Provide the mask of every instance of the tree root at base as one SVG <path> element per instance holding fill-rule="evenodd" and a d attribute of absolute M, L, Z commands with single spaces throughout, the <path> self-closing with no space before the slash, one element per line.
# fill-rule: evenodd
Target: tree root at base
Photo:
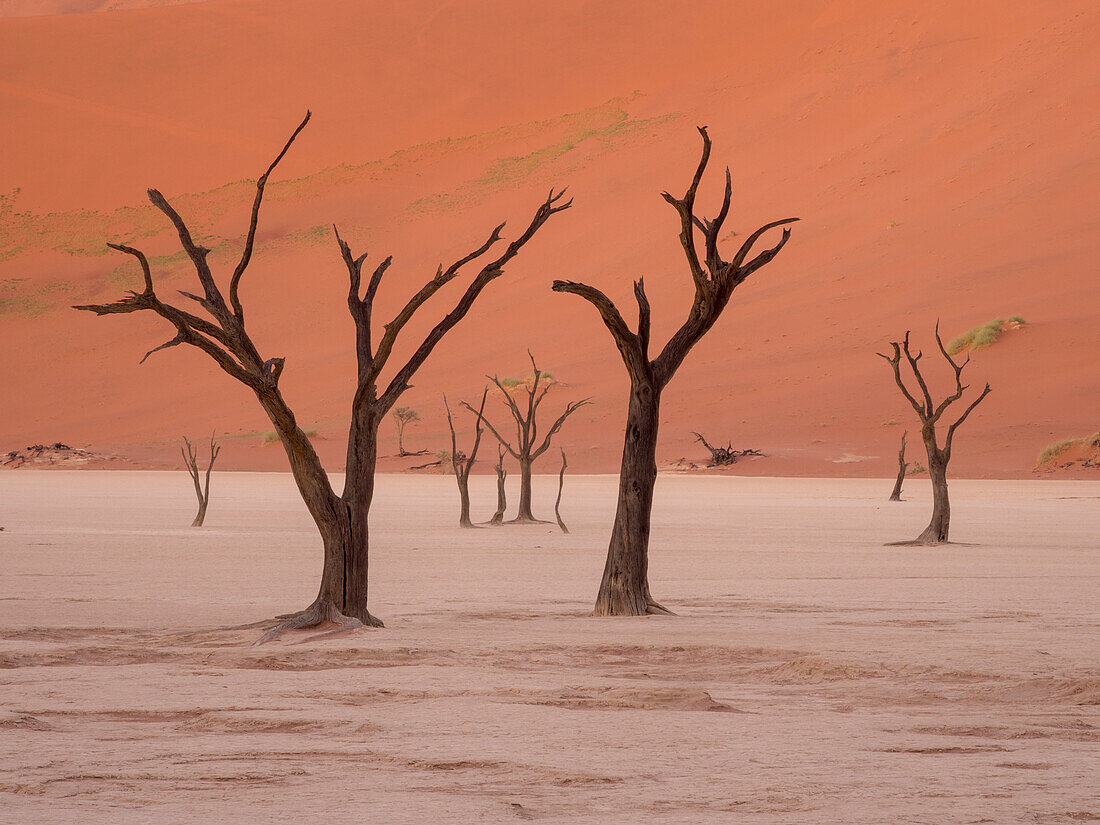
<path fill-rule="evenodd" d="M 598 617 L 647 616 L 652 615 L 661 615 L 676 616 L 677 614 L 649 597 L 644 600 L 644 609 L 637 609 L 635 605 L 631 605 L 629 610 L 616 610 L 608 604 L 597 604 L 591 615 Z"/>
<path fill-rule="evenodd" d="M 949 541 L 939 541 L 923 540 L 918 538 L 913 540 L 890 542 L 884 544 L 884 546 L 925 547 L 948 546 L 980 546 L 976 543 Z"/>
<path fill-rule="evenodd" d="M 323 602 L 317 601 L 303 611 L 289 614 L 283 614 L 276 617 L 277 623 L 255 642 L 251 646 L 259 646 L 279 638 L 285 631 L 309 628 L 328 623 L 337 625 L 337 627 L 306 637 L 302 642 L 323 638 L 363 627 L 385 627 L 381 620 L 368 613 L 366 622 L 341 613 L 332 602 Z"/>

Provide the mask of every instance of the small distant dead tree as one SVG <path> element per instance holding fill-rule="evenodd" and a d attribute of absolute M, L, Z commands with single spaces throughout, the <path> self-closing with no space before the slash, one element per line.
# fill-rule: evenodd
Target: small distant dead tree
<path fill-rule="evenodd" d="M 992 390 L 987 382 L 984 389 L 963 412 L 955 422 L 949 425 L 942 449 L 938 444 L 936 425 L 950 406 L 961 398 L 969 386 L 962 383 L 961 374 L 970 361 L 970 354 L 961 364 L 955 361 L 945 348 L 939 333 L 939 321 L 935 328 L 935 337 L 939 350 L 954 372 L 955 391 L 938 404 L 934 403 L 927 384 L 918 365 L 922 352 L 912 353 L 909 342 L 910 332 L 906 332 L 902 343 L 891 342 L 892 354 L 876 353 L 890 364 L 898 388 L 916 412 L 922 424 L 921 432 L 928 458 L 928 470 L 932 482 L 934 503 L 932 518 L 927 528 L 913 541 L 896 543 L 907 545 L 935 545 L 949 542 L 950 507 L 946 474 L 952 452 L 953 440 L 957 429 Z M 903 355 L 923 396 L 920 400 L 907 387 L 902 375 L 901 364 Z"/>
<path fill-rule="evenodd" d="M 693 431 L 696 437 L 711 454 L 710 467 L 734 465 L 740 458 L 747 456 L 762 456 L 761 452 L 755 449 L 735 450 L 732 446 L 732 442 L 728 442 L 726 447 L 712 447 L 702 435 Z"/>
<path fill-rule="evenodd" d="M 532 464 L 549 448 L 552 438 L 561 428 L 567 418 L 580 408 L 591 403 L 589 398 L 569 403 L 539 443 L 536 417 L 539 406 L 549 391 L 557 382 L 538 369 L 533 356 L 529 351 L 534 377 L 526 387 L 527 397 L 524 412 L 509 391 L 496 376 L 488 376 L 501 392 L 516 425 L 517 437 L 515 446 L 505 439 L 489 420 L 485 420 L 486 425 L 501 445 L 520 463 L 520 496 L 517 515 L 511 523 L 539 523 L 532 513 Z M 474 411 L 470 404 L 465 404 L 469 410 Z"/>
<path fill-rule="evenodd" d="M 498 444 L 498 461 L 494 468 L 496 473 L 497 483 L 497 508 L 489 523 L 498 526 L 503 524 L 503 519 L 507 505 L 507 499 L 505 485 L 507 475 L 507 471 L 504 465 L 505 450 L 502 444 Z"/>
<path fill-rule="evenodd" d="M 197 451 L 187 437 L 183 437 L 184 446 L 180 447 L 187 471 L 192 478 L 198 502 L 198 511 L 191 525 L 193 527 L 201 527 L 204 523 L 209 501 L 211 471 L 221 448 L 216 442 L 213 433 L 210 439 L 210 460 L 205 472 L 205 484 L 200 486 L 200 473 L 197 460 Z"/>
<path fill-rule="evenodd" d="M 729 211 L 732 189 L 728 167 L 723 204 L 714 220 L 698 219 L 694 213 L 696 193 L 711 154 L 711 141 L 705 128 L 699 128 L 704 148 L 692 181 L 683 198 L 661 193 L 679 214 L 680 239 L 695 288 L 694 300 L 686 321 L 672 336 L 656 359 L 649 359 L 651 310 L 641 278 L 633 286 L 638 309 L 638 331 L 633 333 L 612 301 L 601 291 L 585 284 L 561 280 L 553 282 L 553 291 L 578 295 L 594 305 L 614 340 L 630 376 L 630 392 L 616 514 L 607 559 L 595 607 L 595 615 L 639 615 L 670 612 L 651 598 L 648 580 L 648 550 L 653 492 L 657 474 L 656 452 L 661 394 L 690 350 L 714 326 L 737 287 L 776 256 L 789 239 L 790 230 L 785 228 L 777 245 L 749 259 L 749 254 L 759 238 L 770 229 L 797 221 L 793 217 L 767 223 L 748 236 L 728 262 L 719 251 L 719 237 Z M 697 251 L 696 231 L 704 241 L 703 257 Z"/>
<path fill-rule="evenodd" d="M 399 456 L 404 457 L 409 456 L 422 455 L 426 453 L 426 450 L 411 452 L 406 451 L 403 445 L 403 435 L 405 427 L 410 424 L 419 422 L 421 419 L 418 412 L 413 408 L 405 406 L 401 406 L 394 409 L 391 413 L 397 424 L 399 440 Z"/>
<path fill-rule="evenodd" d="M 455 429 L 450 407 L 445 394 L 444 400 L 451 437 L 452 448 L 450 456 L 460 495 L 460 528 L 475 528 L 470 516 L 470 500 L 468 486 L 468 482 L 471 470 L 475 463 L 483 430 L 483 413 L 488 391 L 486 386 L 477 415 L 475 438 L 469 456 L 458 449 Z"/>
<path fill-rule="evenodd" d="M 560 514 L 560 505 L 562 496 L 564 480 L 564 476 L 567 465 L 566 456 L 563 448 L 560 448 L 562 461 L 559 477 L 559 488 L 555 505 L 555 514 L 558 525 L 564 534 L 569 534 L 569 531 Z"/>
<path fill-rule="evenodd" d="M 899 468 L 894 487 L 889 499 L 891 501 L 901 501 L 901 497 L 902 487 L 909 464 L 905 460 L 905 455 L 907 435 L 907 431 L 902 434 L 900 449 L 898 455 L 898 462 Z"/>
<path fill-rule="evenodd" d="M 202 350 L 225 372 L 254 392 L 285 448 L 297 486 L 323 540 L 324 558 L 318 595 L 305 610 L 281 616 L 258 643 L 271 640 L 287 629 L 313 627 L 330 621 L 342 629 L 360 626 L 383 626 L 368 610 L 368 517 L 374 489 L 379 427 L 436 346 L 467 314 L 478 297 L 553 215 L 570 207 L 572 201 L 561 203 L 564 193 L 551 191 L 522 233 L 498 255 L 484 263 L 449 312 L 436 323 L 385 383 L 381 378 L 403 329 L 426 302 L 461 274 L 466 265 L 483 258 L 500 240 L 504 224 L 497 226 L 480 246 L 435 272 L 383 328 L 375 345 L 372 319 L 375 297 L 393 257 L 382 259 L 363 289 L 362 270 L 367 254 L 355 256 L 334 227 L 335 238 L 348 275 L 347 306 L 355 324 L 357 369 L 349 430 L 344 489 L 337 496 L 312 444 L 282 394 L 278 384 L 286 362 L 283 357 L 264 358 L 246 330 L 244 307 L 239 295 L 240 281 L 252 257 L 261 205 L 267 180 L 311 118 L 308 112 L 278 155 L 258 181 L 242 255 L 230 278 L 227 295 L 217 283 L 207 260 L 210 250 L 195 241 L 185 220 L 157 189 L 147 191 L 151 202 L 170 220 L 202 286 L 202 295 L 181 293 L 207 313 L 203 317 L 166 302 L 155 292 L 149 259 L 140 250 L 117 243 L 108 246 L 138 259 L 144 278 L 144 289 L 112 303 L 74 307 L 101 315 L 152 311 L 176 328 L 176 335 L 144 356 L 184 343 Z"/>

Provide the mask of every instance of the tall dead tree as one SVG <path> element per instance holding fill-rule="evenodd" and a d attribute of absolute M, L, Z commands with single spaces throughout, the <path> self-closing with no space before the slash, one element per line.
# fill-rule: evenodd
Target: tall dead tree
<path fill-rule="evenodd" d="M 612 301 L 602 291 L 582 283 L 558 280 L 553 283 L 553 291 L 576 294 L 593 304 L 613 338 L 626 367 L 631 383 L 620 478 L 617 509 L 604 572 L 595 606 L 595 615 L 641 615 L 668 611 L 651 598 L 647 572 L 652 501 L 657 472 L 656 455 L 661 394 L 692 347 L 713 327 L 728 303 L 734 289 L 777 255 L 789 239 L 790 229 L 784 229 L 778 245 L 748 258 L 758 239 L 769 230 L 798 220 L 789 217 L 766 224 L 750 234 L 728 262 L 719 251 L 719 238 L 731 204 L 731 178 L 727 167 L 723 204 L 713 221 L 695 217 L 695 197 L 711 153 L 711 142 L 706 129 L 701 127 L 702 154 L 693 178 L 683 198 L 661 193 L 679 216 L 680 240 L 696 291 L 687 319 L 653 360 L 649 357 L 651 308 L 641 278 L 633 284 L 638 310 L 637 332 L 631 330 Z M 697 231 L 705 244 L 702 257 L 697 251 Z"/>
<path fill-rule="evenodd" d="M 961 398 L 969 386 L 962 383 L 961 376 L 970 359 L 969 353 L 961 364 L 956 362 L 945 348 L 939 333 L 938 320 L 935 329 L 935 337 L 939 350 L 954 372 L 955 390 L 938 404 L 934 403 L 927 383 L 918 365 L 923 352 L 911 352 L 908 330 L 902 342 L 891 342 L 892 354 L 876 353 L 890 364 L 898 388 L 917 414 L 921 422 L 921 431 L 928 458 L 928 469 L 933 489 L 933 514 L 928 527 L 913 541 L 898 544 L 933 545 L 949 542 L 950 507 L 946 474 L 952 451 L 954 437 L 958 428 L 992 389 L 987 382 L 983 390 L 953 423 L 949 425 L 942 449 L 937 440 L 936 425 L 950 406 Z M 902 375 L 901 363 L 903 355 L 919 388 L 921 399 L 908 389 Z"/>
<path fill-rule="evenodd" d="M 909 465 L 905 460 L 905 455 L 907 435 L 907 431 L 903 432 L 898 457 L 898 461 L 899 469 L 894 487 L 889 499 L 891 501 L 901 501 L 901 495 L 904 479 Z"/>
<path fill-rule="evenodd" d="M 532 512 L 532 464 L 549 448 L 552 438 L 561 428 L 567 418 L 580 408 L 591 403 L 589 398 L 567 404 L 566 408 L 553 424 L 541 442 L 538 441 L 538 428 L 536 418 L 539 406 L 549 391 L 557 382 L 538 369 L 532 354 L 528 352 L 533 370 L 533 378 L 526 388 L 527 397 L 524 412 L 514 397 L 496 376 L 488 376 L 500 390 L 516 425 L 516 442 L 514 447 L 486 418 L 485 424 L 503 447 L 518 461 L 520 468 L 520 495 L 517 515 L 511 523 L 538 523 Z M 467 403 L 467 409 L 474 410 Z"/>
<path fill-rule="evenodd" d="M 192 479 L 198 501 L 198 511 L 191 525 L 193 527 L 199 527 L 203 526 L 209 502 L 211 472 L 221 448 L 216 442 L 213 433 L 210 439 L 210 460 L 205 472 L 205 485 L 200 484 L 200 472 L 197 459 L 197 451 L 187 437 L 183 437 L 184 444 L 181 448 L 181 453 L 187 470 Z"/>
<path fill-rule="evenodd" d="M 483 431 L 483 413 L 488 391 L 486 386 L 477 415 L 475 436 L 472 448 L 468 455 L 458 449 L 455 429 L 450 407 L 445 394 L 444 400 L 451 437 L 452 448 L 450 456 L 460 495 L 460 528 L 474 528 L 470 515 L 470 501 L 468 483 L 471 470 L 475 463 Z"/>
<path fill-rule="evenodd" d="M 379 425 L 409 385 L 410 380 L 446 334 L 463 319 L 487 285 L 501 275 L 505 267 L 553 215 L 571 206 L 562 200 L 565 192 L 552 192 L 537 209 L 527 228 L 497 256 L 484 263 L 452 308 L 429 332 L 386 382 L 381 378 L 400 334 L 421 307 L 472 262 L 482 259 L 500 240 L 504 224 L 495 227 L 483 243 L 445 268 L 441 266 L 382 329 L 376 344 L 373 337 L 372 314 L 374 299 L 393 257 L 382 259 L 362 290 L 362 270 L 367 253 L 356 256 L 333 228 L 349 280 L 346 302 L 356 328 L 357 371 L 348 438 L 345 486 L 337 496 L 307 434 L 303 431 L 278 385 L 286 360 L 282 357 L 265 358 L 246 331 L 244 307 L 239 295 L 240 281 L 252 257 L 260 208 L 268 178 L 310 119 L 308 112 L 263 176 L 259 177 L 242 255 L 229 279 L 228 296 L 216 282 L 207 260 L 210 250 L 195 241 L 185 220 L 158 190 L 149 189 L 149 200 L 171 221 L 199 279 L 203 294 L 181 293 L 204 310 L 207 318 L 165 302 L 155 291 L 149 260 L 140 250 L 116 243 L 109 246 L 136 258 L 144 275 L 144 288 L 113 303 L 75 307 L 102 315 L 151 311 L 167 320 L 177 330 L 175 337 L 146 354 L 185 343 L 205 352 L 219 367 L 254 393 L 284 445 L 297 486 L 323 540 L 324 558 L 320 586 L 315 600 L 304 610 L 283 616 L 259 641 L 271 640 L 285 630 L 335 622 L 345 627 L 383 624 L 368 611 L 368 516 L 374 490 Z"/>
<path fill-rule="evenodd" d="M 498 461 L 494 467 L 497 480 L 497 508 L 489 523 L 498 526 L 502 524 L 507 505 L 507 499 L 505 485 L 507 475 L 507 471 L 504 465 L 505 450 L 502 444 L 498 444 Z"/>
<path fill-rule="evenodd" d="M 415 452 L 409 452 L 404 448 L 403 441 L 403 436 L 405 428 L 410 424 L 419 422 L 421 420 L 418 412 L 413 408 L 406 406 L 399 406 L 392 411 L 392 415 L 398 427 L 399 445 L 399 451 L 398 455 L 402 457 L 420 455 L 424 454 L 427 450 L 422 450 Z"/>
<path fill-rule="evenodd" d="M 560 514 L 560 506 L 563 490 L 564 480 L 564 476 L 567 465 L 566 455 L 563 448 L 561 448 L 561 454 L 562 462 L 559 475 L 559 488 L 555 504 L 555 515 L 559 527 L 565 535 L 570 533 Z"/>

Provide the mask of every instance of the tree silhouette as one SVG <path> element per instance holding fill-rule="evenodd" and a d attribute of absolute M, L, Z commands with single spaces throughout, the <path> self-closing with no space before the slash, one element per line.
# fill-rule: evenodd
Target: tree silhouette
<path fill-rule="evenodd" d="M 476 413 L 477 418 L 473 445 L 468 455 L 458 449 L 455 429 L 450 407 L 445 394 L 444 400 L 451 437 L 452 449 L 450 453 L 450 462 L 454 471 L 460 495 L 460 528 L 471 528 L 475 526 L 472 522 L 470 516 L 470 500 L 468 486 L 468 482 L 471 470 L 475 463 L 483 431 L 483 413 L 488 391 L 486 386 L 479 409 Z"/>
<path fill-rule="evenodd" d="M 656 452 L 661 394 L 690 350 L 713 327 L 738 286 L 777 255 L 789 239 L 790 229 L 784 228 L 778 245 L 748 258 L 755 243 L 767 230 L 797 221 L 796 217 L 769 222 L 752 233 L 727 262 L 719 249 L 719 237 L 730 208 L 732 187 L 728 167 L 722 207 L 713 221 L 695 217 L 695 196 L 711 154 L 711 141 L 705 128 L 699 127 L 704 147 L 693 179 L 682 199 L 665 192 L 661 196 L 676 209 L 680 224 L 680 240 L 696 292 L 687 318 L 654 359 L 649 358 L 651 309 L 641 278 L 633 284 L 638 310 L 637 332 L 631 330 L 615 305 L 603 292 L 585 284 L 562 280 L 553 281 L 553 291 L 579 295 L 595 307 L 614 340 L 630 377 L 630 393 L 616 513 L 605 568 L 595 606 L 595 615 L 640 615 L 669 611 L 651 598 L 648 579 L 648 550 L 653 493 L 657 473 Z M 705 242 L 702 258 L 697 251 L 697 231 Z"/>
<path fill-rule="evenodd" d="M 203 526 L 209 502 L 211 472 L 221 448 L 216 442 L 213 433 L 210 439 L 210 459 L 205 474 L 205 485 L 200 485 L 200 473 L 197 460 L 197 451 L 185 435 L 182 439 L 185 445 L 181 447 L 181 453 L 187 470 L 192 479 L 198 501 L 198 511 L 192 522 L 191 527 L 199 527 Z"/>
<path fill-rule="evenodd" d="M 932 517 L 928 526 L 915 540 L 896 544 L 933 545 L 949 542 L 950 510 L 946 472 L 952 454 L 953 442 L 956 431 L 972 412 L 992 390 L 987 382 L 984 389 L 949 427 L 942 448 L 938 444 L 936 426 L 949 407 L 961 398 L 969 386 L 961 382 L 962 371 L 970 362 L 969 354 L 964 362 L 958 364 L 945 349 L 939 333 L 939 321 L 935 328 L 935 337 L 939 350 L 954 372 L 955 391 L 938 404 L 934 403 L 927 383 L 918 365 L 923 353 L 911 351 L 908 330 L 901 343 L 891 341 L 892 355 L 876 353 L 890 364 L 898 388 L 917 414 L 921 422 L 921 431 L 928 458 L 928 470 L 932 483 L 934 504 Z M 902 376 L 901 365 L 903 355 L 920 390 L 921 400 L 908 389 Z"/>
<path fill-rule="evenodd" d="M 333 227 L 349 280 L 347 306 L 355 324 L 357 369 L 348 438 L 345 486 L 337 496 L 314 448 L 282 394 L 279 383 L 286 362 L 283 357 L 264 358 L 246 330 L 244 308 L 239 296 L 240 281 L 252 257 L 260 208 L 268 178 L 310 119 L 308 113 L 258 182 L 244 248 L 229 281 L 228 298 L 216 282 L 207 260 L 210 250 L 195 241 L 183 217 L 156 188 L 148 191 L 150 201 L 171 221 L 199 279 L 203 294 L 180 293 L 206 311 L 206 318 L 166 302 L 156 293 L 148 257 L 138 249 L 120 244 L 108 245 L 137 259 L 144 275 L 144 289 L 112 303 L 74 307 L 101 315 L 151 311 L 175 326 L 176 336 L 145 355 L 184 343 L 202 350 L 225 372 L 252 391 L 268 416 L 285 449 L 298 489 L 321 535 L 324 547 L 324 561 L 318 595 L 305 610 L 283 616 L 257 643 L 271 640 L 287 629 L 310 627 L 331 621 L 343 628 L 383 625 L 368 609 L 368 516 L 374 490 L 379 425 L 410 385 L 411 379 L 446 334 L 464 318 L 486 286 L 501 275 L 505 267 L 552 216 L 572 205 L 561 201 L 565 192 L 552 192 L 537 209 L 526 229 L 497 256 L 482 264 L 451 310 L 434 326 L 387 382 L 381 378 L 402 331 L 422 306 L 473 262 L 483 258 L 501 240 L 504 224 L 495 227 L 483 243 L 445 268 L 441 264 L 433 276 L 405 303 L 374 344 L 372 315 L 375 297 L 393 258 L 388 256 L 377 265 L 363 290 L 362 270 L 367 254 L 356 256 Z"/>
<path fill-rule="evenodd" d="M 413 408 L 406 406 L 398 406 L 391 413 L 397 424 L 399 440 L 399 456 L 423 455 L 427 450 L 422 450 L 415 452 L 409 452 L 405 450 L 403 443 L 403 436 L 406 425 L 419 422 L 421 419 L 419 413 Z"/>
<path fill-rule="evenodd" d="M 538 428 L 536 418 L 539 407 L 548 392 L 558 382 L 537 368 L 533 355 L 528 353 L 534 373 L 531 382 L 525 386 L 527 397 L 524 411 L 505 385 L 495 376 L 488 376 L 501 392 L 516 425 L 516 441 L 514 445 L 504 438 L 487 418 L 485 424 L 503 447 L 520 463 L 520 495 L 517 515 L 512 523 L 538 523 L 532 512 L 532 464 L 549 448 L 552 438 L 561 428 L 567 418 L 580 408 L 591 403 L 588 398 L 568 403 L 565 409 L 547 432 L 542 441 L 538 441 Z M 474 411 L 470 404 L 464 404 L 469 410 Z"/>

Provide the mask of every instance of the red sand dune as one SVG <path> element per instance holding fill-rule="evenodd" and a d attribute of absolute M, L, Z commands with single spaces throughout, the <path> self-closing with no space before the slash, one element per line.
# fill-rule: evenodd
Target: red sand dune
<path fill-rule="evenodd" d="M 668 336 L 690 306 L 690 280 L 679 252 L 675 215 L 658 193 L 685 189 L 699 153 L 696 125 L 706 124 L 715 142 L 712 173 L 700 193 L 704 213 L 716 209 L 723 163 L 732 166 L 735 190 L 731 228 L 741 235 L 774 217 L 801 216 L 784 253 L 737 292 L 724 318 L 690 357 L 664 396 L 661 459 L 704 458 L 689 431 L 769 454 L 738 469 L 776 475 L 890 475 L 902 428 L 920 459 L 913 418 L 874 351 L 909 327 L 927 351 L 936 317 L 949 337 L 993 318 L 1021 314 L 1029 323 L 976 355 L 967 375 L 995 389 L 959 435 L 953 471 L 962 476 L 1027 476 L 1041 447 L 1095 431 L 1100 403 L 1097 190 L 1100 10 L 1083 0 L 1029 4 L 928 2 L 874 9 L 853 0 L 759 4 L 670 0 L 646 6 L 623 2 L 224 0 L 187 4 L 46 1 L 0 4 L 0 199 L 0 449 L 60 440 L 156 465 L 175 460 L 178 434 L 228 433 L 224 467 L 282 469 L 286 460 L 278 446 L 258 446 L 267 424 L 254 400 L 198 353 L 176 347 L 137 366 L 142 353 L 171 336 L 156 317 L 97 318 L 67 310 L 68 304 L 111 299 L 137 282 L 126 258 L 104 254 L 104 240 L 133 241 L 157 257 L 163 292 L 190 284 L 165 223 L 141 200 L 148 185 L 175 199 L 224 267 L 239 246 L 252 193 L 244 179 L 260 173 L 308 106 L 315 117 L 280 170 L 262 217 L 260 244 L 243 289 L 251 329 L 266 355 L 287 356 L 284 390 L 303 421 L 320 429 L 320 452 L 334 470 L 342 466 L 342 428 L 351 393 L 353 330 L 344 305 L 345 275 L 328 226 L 335 221 L 355 247 L 396 256 L 377 317 L 385 317 L 443 261 L 476 246 L 501 218 L 514 232 L 552 185 L 570 185 L 576 208 L 554 219 L 426 365 L 406 399 L 426 420 L 407 434 L 414 446 L 446 447 L 440 395 L 473 398 L 489 373 L 525 375 L 527 347 L 565 386 L 553 395 L 595 397 L 562 431 L 572 468 L 591 472 L 617 469 L 627 379 L 610 338 L 588 304 L 548 290 L 555 276 L 588 281 L 630 308 L 630 280 L 643 274 L 655 311 L 655 339 Z M 449 308 L 458 286 L 429 305 L 404 346 Z M 141 5 L 153 8 L 67 14 Z"/>

